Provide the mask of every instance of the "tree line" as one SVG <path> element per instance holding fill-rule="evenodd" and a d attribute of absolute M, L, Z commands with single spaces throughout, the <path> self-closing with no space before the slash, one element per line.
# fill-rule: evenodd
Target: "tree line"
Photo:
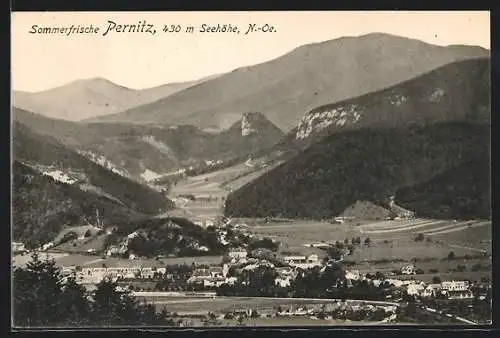
<path fill-rule="evenodd" d="M 118 326 L 135 326 L 146 325 L 171 326 L 176 324 L 168 315 L 166 310 L 157 313 L 153 305 L 138 301 L 128 290 L 120 290 L 115 282 L 105 279 L 96 285 L 96 289 L 90 293 L 83 286 L 77 283 L 75 277 L 64 277 L 60 268 L 55 265 L 55 261 L 47 259 L 41 260 L 36 252 L 29 263 L 24 267 L 19 267 L 14 270 L 13 277 L 13 312 L 14 326 L 19 327 L 80 327 L 99 326 L 103 327 Z"/>

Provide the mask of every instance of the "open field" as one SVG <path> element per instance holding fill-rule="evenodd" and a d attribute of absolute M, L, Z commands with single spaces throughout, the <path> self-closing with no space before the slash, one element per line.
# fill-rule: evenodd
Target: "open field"
<path fill-rule="evenodd" d="M 197 298 L 189 297 L 185 298 L 175 297 L 138 297 L 138 299 L 143 299 L 155 305 L 159 311 L 165 307 L 170 313 L 189 314 L 205 314 L 209 312 L 219 312 L 245 310 L 250 308 L 255 309 L 260 312 L 274 312 L 280 306 L 287 308 L 291 306 L 300 306 L 311 307 L 315 305 L 330 304 L 334 304 L 338 301 L 331 299 L 311 299 L 289 298 L 285 299 L 281 298 L 249 297 L 233 297 Z"/>
<path fill-rule="evenodd" d="M 16 255 L 12 257 L 12 266 L 14 267 L 21 266 L 19 267 L 25 266 L 27 262 L 31 261 L 31 255 L 27 254 L 23 255 Z M 39 257 L 40 259 L 44 259 L 47 257 L 48 259 L 52 259 L 56 260 L 56 262 L 60 260 L 70 256 L 68 253 L 41 253 Z"/>
<path fill-rule="evenodd" d="M 135 260 L 131 260 L 116 258 L 107 258 L 89 265 L 89 267 L 97 266 L 101 266 L 104 264 L 109 267 L 125 267 L 136 266 L 159 267 L 163 267 L 167 265 L 185 264 L 190 265 L 193 263 L 200 264 L 206 264 L 211 265 L 216 264 L 220 264 L 222 260 L 222 256 L 203 256 L 199 257 L 184 257 L 164 258 L 157 260 L 153 259 Z"/>
<path fill-rule="evenodd" d="M 309 317 L 303 316 L 305 317 L 291 317 L 289 318 L 285 317 L 263 318 L 250 318 L 245 320 L 241 325 L 245 327 L 262 326 L 328 326 L 351 325 L 379 325 L 379 322 L 360 321 L 340 320 L 333 319 L 327 320 L 313 319 Z M 217 326 L 239 326 L 238 321 L 234 319 L 232 320 L 224 319 L 219 321 L 220 325 Z"/>
<path fill-rule="evenodd" d="M 248 171 L 244 171 L 238 176 L 228 180 L 222 183 L 221 187 L 222 187 L 228 191 L 235 190 L 252 181 L 281 164 L 281 162 L 277 163 L 264 168 L 258 169 L 252 169 Z"/>
<path fill-rule="evenodd" d="M 171 193 L 173 196 L 181 194 L 192 194 L 196 196 L 198 195 L 225 196 L 228 192 L 219 186 L 226 181 L 231 180 L 247 172 L 251 172 L 251 169 L 243 164 L 239 164 L 228 168 L 201 175 L 190 177 L 177 183 L 172 189 Z"/>
<path fill-rule="evenodd" d="M 56 247 L 59 250 L 67 252 L 76 253 L 81 253 L 86 252 L 90 249 L 93 249 L 97 251 L 102 250 L 105 240 L 106 236 L 107 235 L 103 234 L 98 236 L 94 236 L 87 238 L 79 240 L 70 241 Z"/>
<path fill-rule="evenodd" d="M 66 234 L 70 232 L 74 232 L 75 233 L 79 236 L 83 237 L 85 233 L 89 230 L 90 230 L 91 234 L 93 234 L 97 233 L 98 229 L 92 225 L 86 225 L 82 226 L 76 226 L 64 228 L 56 237 L 53 241 L 55 243 L 59 242 L 64 236 Z"/>
<path fill-rule="evenodd" d="M 460 222 L 437 220 L 412 220 L 410 221 L 397 221 L 363 222 L 358 227 L 357 222 L 338 224 L 331 224 L 327 222 L 301 221 L 254 226 L 250 226 L 248 230 L 257 235 L 270 237 L 282 243 L 280 252 L 293 252 L 301 254 L 317 253 L 324 256 L 324 251 L 314 248 L 306 247 L 307 244 L 324 242 L 331 243 L 337 241 L 343 242 L 347 238 L 350 242 L 353 237 L 360 237 L 363 242 L 367 236 L 371 241 L 370 246 L 362 245 L 355 246 L 354 254 L 345 259 L 359 263 L 356 267 L 362 270 L 366 269 L 363 262 L 389 259 L 410 261 L 414 259 L 434 259 L 434 261 L 425 264 L 422 268 L 426 271 L 431 268 L 447 269 L 461 263 L 456 261 L 448 262 L 435 261 L 446 257 L 451 250 L 456 256 L 475 255 L 480 254 L 491 255 L 491 221 L 476 221 Z M 418 242 L 413 239 L 418 232 L 424 234 L 424 240 Z M 483 266 L 492 263 L 486 258 L 479 260 Z M 390 263 L 392 269 L 400 267 L 395 263 Z M 472 232 L 475 233 L 470 236 L 466 235 Z M 382 266 L 372 266 L 378 269 Z"/>
<path fill-rule="evenodd" d="M 73 265 L 85 267 L 100 267 L 104 264 L 108 267 L 129 267 L 134 266 L 157 267 L 163 267 L 167 265 L 184 264 L 191 265 L 193 262 L 197 264 L 209 264 L 207 265 L 219 264 L 222 260 L 221 256 L 184 257 L 164 258 L 158 260 L 152 259 L 136 260 L 132 260 L 116 258 L 102 258 L 101 256 L 63 253 L 50 253 L 48 254 L 42 253 L 39 258 L 43 259 L 48 255 L 49 259 L 54 258 L 58 266 L 71 266 Z M 13 257 L 14 266 L 23 265 L 30 260 L 31 256 L 27 255 L 22 256 L 17 255 Z"/>
<path fill-rule="evenodd" d="M 238 164 L 231 167 L 210 173 L 187 178 L 179 182 L 171 188 L 170 196 L 175 197 L 184 194 L 191 194 L 197 197 L 209 197 L 218 199 L 211 201 L 189 201 L 181 206 L 189 215 L 202 218 L 213 218 L 219 215 L 223 206 L 224 200 L 230 190 L 235 189 L 252 180 L 271 169 L 271 167 L 260 169 L 255 169 L 244 164 Z"/>

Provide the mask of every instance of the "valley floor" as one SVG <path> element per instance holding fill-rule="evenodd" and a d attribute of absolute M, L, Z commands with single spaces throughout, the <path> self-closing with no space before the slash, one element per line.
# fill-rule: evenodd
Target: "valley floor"
<path fill-rule="evenodd" d="M 351 242 L 352 238 L 361 237 L 361 245 L 356 246 L 353 254 L 343 258 L 347 269 L 358 270 L 361 274 L 381 272 L 389 276 L 392 272 L 410 263 L 422 271 L 419 275 L 406 276 L 398 275 L 399 279 L 418 279 L 429 283 L 437 276 L 444 280 L 479 280 L 485 278 L 491 281 L 491 221 L 481 220 L 460 221 L 450 220 L 424 219 L 381 221 L 357 220 L 338 223 L 304 220 L 273 221 L 265 224 L 262 219 L 234 219 L 233 224 L 246 223 L 246 231 L 258 237 L 271 238 L 281 243 L 277 252 L 281 256 L 318 254 L 322 259 L 326 251 L 313 246 L 320 243 Z M 189 178 L 176 184 L 172 189 L 170 197 L 176 201 L 177 210 L 169 215 L 178 214 L 194 220 L 213 220 L 221 214 L 225 198 L 230 190 L 264 172 L 252 170 L 242 164 L 212 173 Z M 143 266 L 158 267 L 173 264 L 183 264 L 202 263 L 210 265 L 221 265 L 222 256 L 165 258 L 157 260 L 131 260 L 115 258 L 103 258 L 96 255 L 65 253 L 47 253 L 60 266 L 78 265 L 88 267 L 118 267 Z M 221 297 L 212 299 L 169 299 L 161 298 L 149 299 L 160 309 L 167 305 L 169 312 L 190 313 L 253 307 L 263 310 L 275 307 L 284 302 L 277 299 L 238 299 L 237 303 L 232 299 Z M 242 324 L 246 326 L 326 325 L 371 325 L 375 323 L 312 319 L 308 317 L 295 318 L 249 318 Z M 102 239 L 95 238 L 84 243 L 79 249 L 102 245 Z M 30 257 L 17 255 L 13 257 L 13 265 L 24 265 Z M 234 320 L 220 320 L 218 326 L 241 325 Z M 202 198 L 192 201 L 178 197 L 187 194 Z M 370 238 L 370 244 L 364 245 L 365 239 Z M 451 251 L 454 259 L 447 259 Z M 207 325 L 200 322 L 193 325 Z M 83 228 L 74 230 L 84 232 Z M 420 234 L 421 240 L 415 238 Z"/>

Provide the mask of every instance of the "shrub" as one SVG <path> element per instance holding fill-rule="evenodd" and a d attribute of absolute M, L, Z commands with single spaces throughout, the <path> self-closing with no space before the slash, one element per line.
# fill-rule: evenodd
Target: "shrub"
<path fill-rule="evenodd" d="M 425 237 L 422 233 L 420 233 L 415 237 L 414 241 L 419 242 L 419 241 L 423 241 Z"/>
<path fill-rule="evenodd" d="M 471 268 L 471 271 L 475 272 L 479 271 L 482 267 L 482 264 L 480 263 L 476 263 L 478 264 L 474 264 Z"/>
<path fill-rule="evenodd" d="M 452 251 L 450 251 L 447 257 L 448 260 L 452 260 L 456 258 L 455 253 Z"/>

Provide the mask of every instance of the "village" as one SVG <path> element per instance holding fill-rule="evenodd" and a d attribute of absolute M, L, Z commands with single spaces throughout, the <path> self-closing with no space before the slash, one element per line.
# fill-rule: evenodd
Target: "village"
<path fill-rule="evenodd" d="M 189 219 L 195 225 L 205 229 L 212 229 L 217 235 L 217 240 L 225 247 L 225 251 L 219 260 L 208 263 L 200 259 L 194 259 L 191 264 L 177 264 L 161 263 L 166 256 L 158 256 L 153 260 L 148 260 L 129 249 L 129 243 L 142 233 L 136 230 L 124 236 L 122 241 L 99 250 L 92 248 L 83 253 L 95 264 L 66 264 L 61 266 L 63 277 L 72 278 L 89 290 L 95 289 L 97 284 L 104 279 L 109 279 L 117 283 L 120 289 L 129 291 L 137 297 L 157 303 L 160 308 L 165 301 L 168 310 L 180 314 L 193 314 L 182 307 L 175 311 L 184 298 L 221 299 L 237 297 L 274 298 L 273 306 L 242 304 L 231 312 L 224 308 L 204 314 L 206 319 L 213 315 L 234 317 L 240 310 L 249 318 L 258 311 L 261 316 L 288 316 L 314 318 L 353 318 L 391 322 L 400 321 L 396 316 L 396 308 L 417 304 L 423 312 L 434 318 L 441 311 L 449 311 L 438 323 L 460 315 L 458 322 L 468 322 L 475 312 L 481 313 L 474 304 L 478 302 L 491 304 L 491 282 L 484 280 L 446 279 L 437 272 L 432 280 L 420 278 L 423 270 L 417 262 L 406 262 L 399 266 L 393 265 L 390 271 L 370 265 L 369 271 L 353 268 L 351 257 L 354 251 L 370 250 L 371 242 L 369 237 L 362 239 L 358 236 L 335 240 L 301 243 L 302 250 L 287 250 L 283 238 L 266 235 L 265 229 L 271 229 L 264 219 L 263 232 L 255 231 L 258 227 L 222 216 L 213 218 L 196 216 Z M 430 220 L 416 220 L 412 214 L 403 209 L 396 217 L 376 223 L 382 232 L 440 223 Z M 331 222 L 331 226 L 352 227 L 358 221 L 351 217 L 336 217 Z M 99 222 L 89 232 L 111 235 L 114 229 Z M 38 252 L 57 252 L 58 243 L 49 242 L 34 250 Z M 13 254 L 29 254 L 23 243 L 12 242 Z M 303 306 L 287 306 L 287 299 L 309 299 Z M 193 205 L 188 196 L 178 195 L 176 201 L 178 205 Z M 201 257 L 210 254 L 208 247 L 195 245 Z M 369 224 L 356 232 L 370 234 L 374 232 L 373 226 Z M 231 245 L 232 238 L 243 239 L 242 245 Z M 323 307 L 308 302 L 312 299 L 324 301 Z M 325 305 L 337 304 L 335 310 L 325 311 Z M 455 222 L 450 225 L 441 225 L 444 229 L 461 226 Z M 78 235 L 74 240 L 84 240 L 88 233 Z M 105 264 L 108 259 L 115 259 L 120 264 Z M 200 196 L 196 196 L 197 203 L 204 203 Z M 451 311 L 448 304 L 455 304 Z M 358 302 L 353 308 L 351 302 Z"/>

